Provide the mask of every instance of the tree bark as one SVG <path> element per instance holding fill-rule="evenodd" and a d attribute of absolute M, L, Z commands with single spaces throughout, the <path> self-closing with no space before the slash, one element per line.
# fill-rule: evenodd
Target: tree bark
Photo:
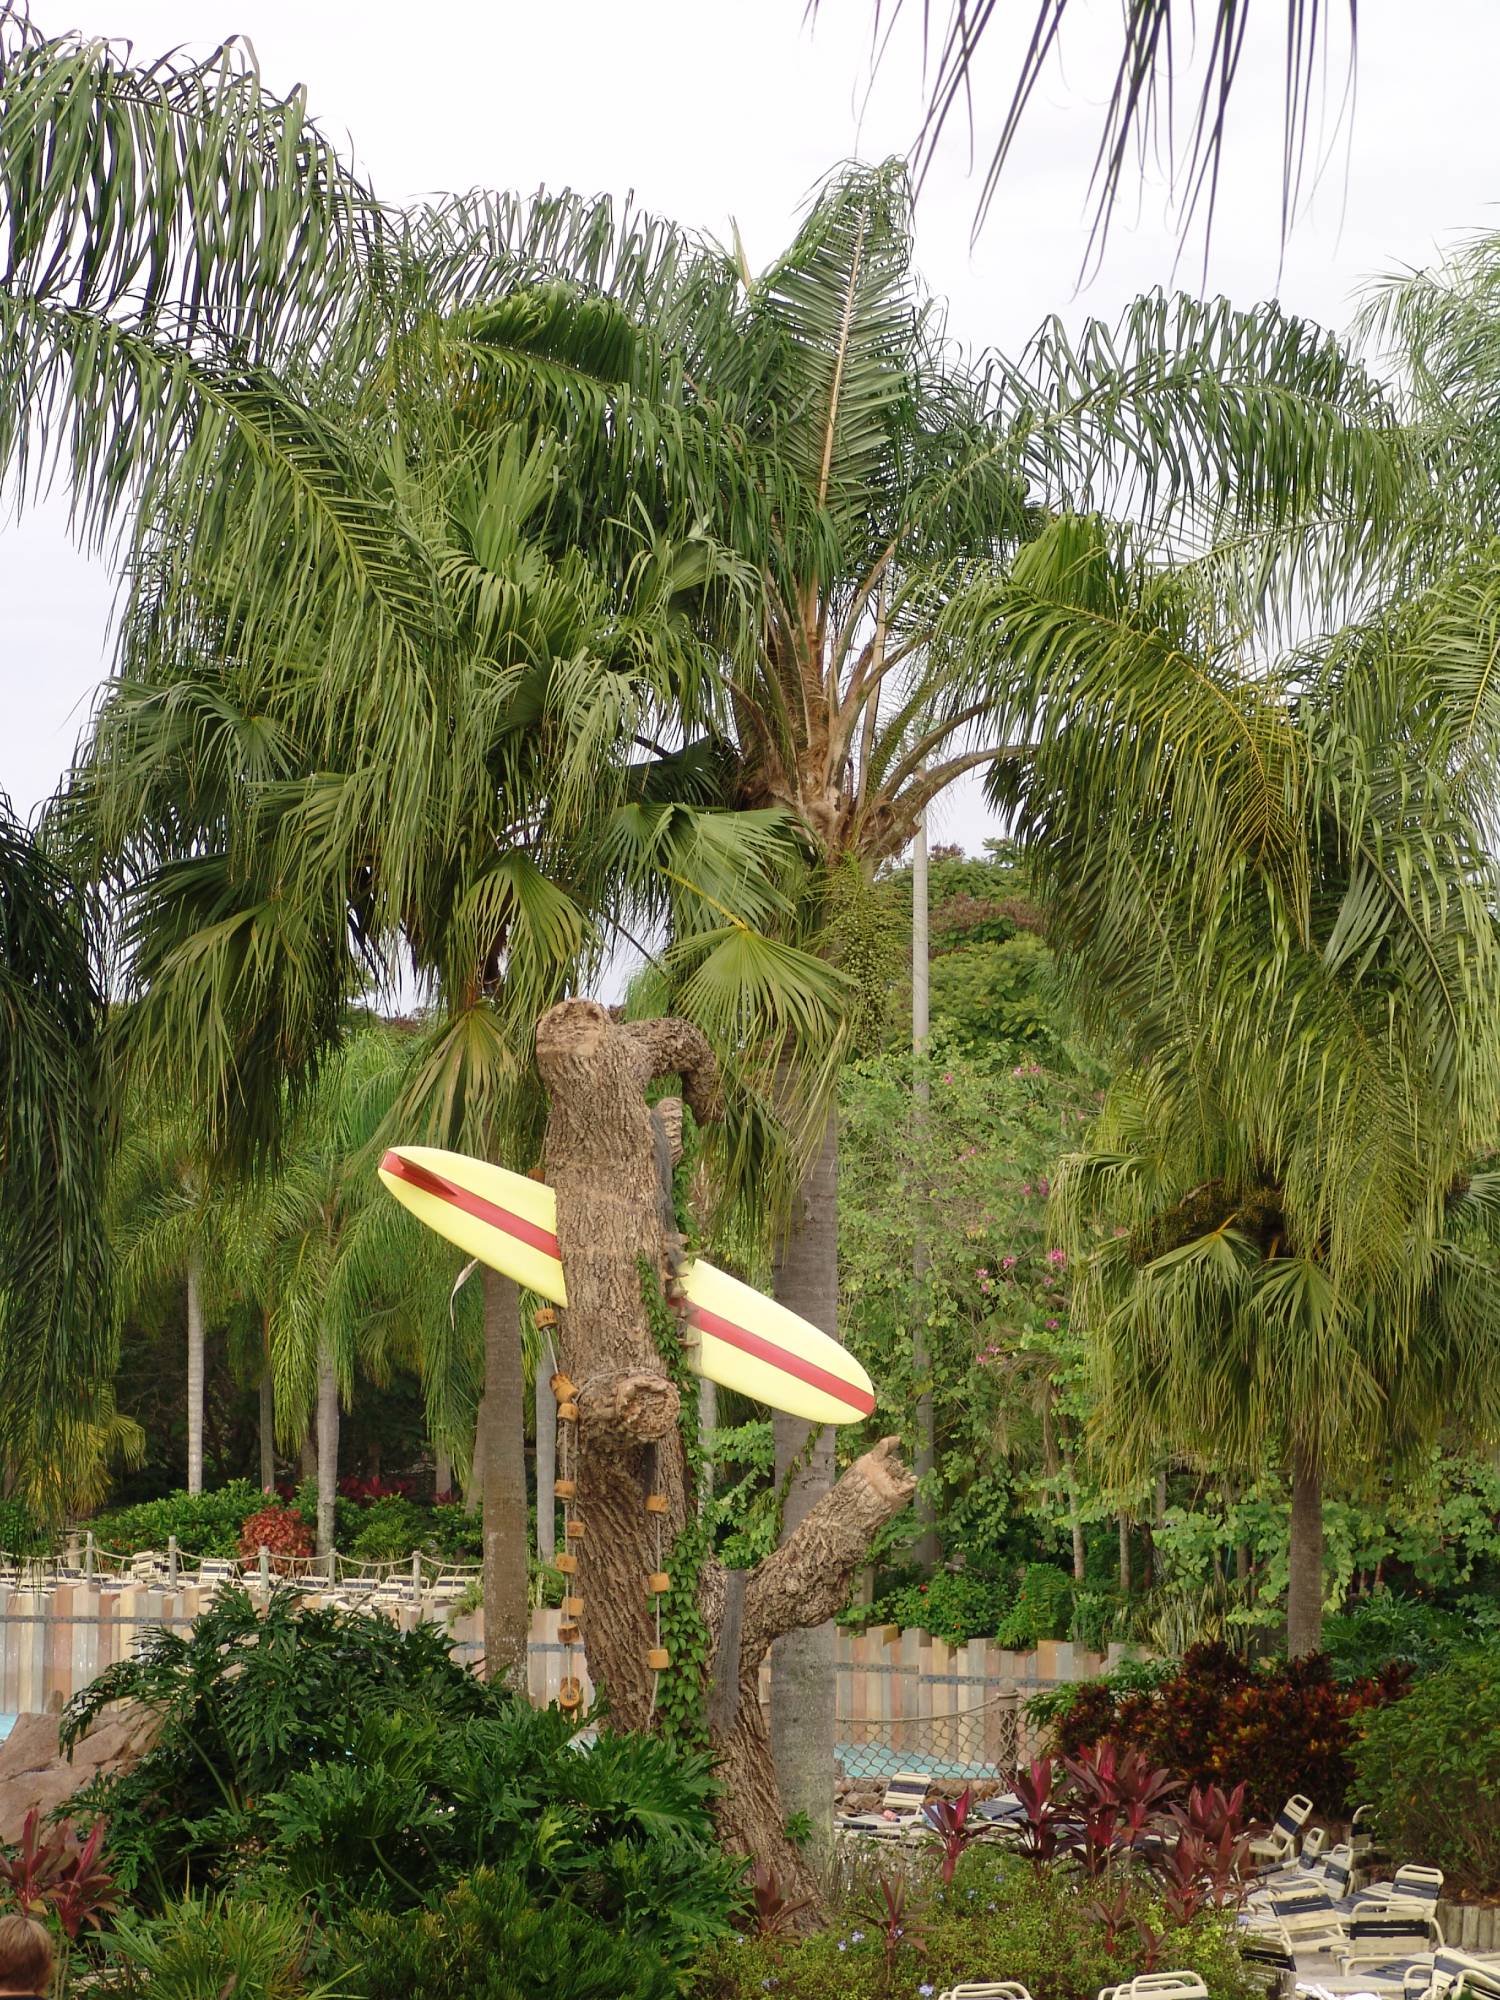
<path fill-rule="evenodd" d="M 1294 1658 L 1320 1650 L 1322 1631 L 1324 1539 L 1320 1465 L 1315 1451 L 1297 1445 L 1292 1454 L 1287 1633 L 1288 1655 Z"/>
<path fill-rule="evenodd" d="M 538 1560 L 549 1565 L 556 1554 L 556 1500 L 554 1496 L 557 1407 L 550 1383 L 557 1364 L 549 1342 L 545 1342 L 537 1363 L 534 1384 L 535 1457 L 536 1477 L 536 1542 Z"/>
<path fill-rule="evenodd" d="M 915 1468 L 919 1482 L 931 1482 L 936 1466 L 934 1411 L 928 1331 L 930 1245 L 926 1163 L 930 1101 L 930 1078 L 927 1055 L 930 1027 L 928 847 L 926 813 L 918 819 L 913 850 L 912 999 L 913 1102 L 911 1126 L 911 1169 L 914 1178 L 912 1369 L 917 1386 Z M 930 1491 L 919 1493 L 916 1508 L 920 1531 L 913 1549 L 916 1561 L 929 1571 L 936 1567 L 940 1553 L 935 1499 Z"/>
<path fill-rule="evenodd" d="M 258 1431 L 260 1485 L 263 1493 L 270 1494 L 275 1490 L 274 1385 L 268 1354 L 263 1364 L 259 1388 Z"/>
<path fill-rule="evenodd" d="M 718 1115 L 717 1081 L 710 1053 L 696 1029 L 677 1021 L 619 1024 L 593 1002 L 569 1001 L 548 1011 L 536 1028 L 537 1060 L 551 1100 L 545 1148 L 546 1175 L 557 1192 L 557 1231 L 569 1297 L 558 1323 L 559 1364 L 574 1386 L 579 1567 L 574 1582 L 589 1670 L 615 1728 L 649 1728 L 655 1711 L 654 1618 L 646 1578 L 664 1567 L 697 1499 L 688 1489 L 677 1388 L 666 1372 L 640 1275 L 671 1277 L 675 1243 L 671 1217 L 663 1211 L 658 1131 L 642 1094 L 655 1077 L 677 1074 L 699 1121 Z M 784 1833 L 787 1805 L 780 1793 L 756 1683 L 763 1654 L 795 1626 L 825 1623 L 842 1602 L 876 1531 L 908 1502 L 915 1483 L 889 1438 L 851 1467 L 832 1491 L 804 1506 L 778 1549 L 756 1570 L 733 1576 L 709 1560 L 695 1580 L 710 1642 L 704 1704 L 722 1785 L 716 1810 L 725 1847 L 770 1863 L 790 1896 L 808 1896 L 810 1922 L 821 1902 L 816 1878 Z M 665 1512 L 647 1511 L 647 1495 L 662 1495 Z M 672 1588 L 693 1588 L 694 1578 L 676 1573 Z M 825 1682 L 831 1719 L 832 1674 Z"/>
<path fill-rule="evenodd" d="M 1118 1542 L 1119 1548 L 1118 1579 L 1121 1595 L 1129 1597 L 1132 1585 L 1131 1546 L 1131 1531 L 1129 1517 L 1122 1511 L 1118 1516 Z"/>
<path fill-rule="evenodd" d="M 201 1294 L 202 1273 L 198 1255 L 196 1251 L 189 1253 L 186 1269 L 187 1358 L 187 1492 L 199 1495 L 203 1489 L 204 1457 L 203 1445 L 205 1377 L 205 1336 Z"/>
<path fill-rule="evenodd" d="M 787 1812 L 805 1814 L 819 1842 L 831 1841 L 836 1751 L 834 1629 L 831 1623 L 792 1626 L 772 1648 L 770 1739 L 780 1790 Z M 803 1181 L 792 1226 L 775 1265 L 774 1294 L 779 1302 L 834 1338 L 838 1335 L 837 1215 L 838 1132 L 836 1111 L 830 1109 L 819 1149 Z M 833 1487 L 834 1435 L 829 1427 L 813 1433 L 803 1420 L 778 1412 L 773 1419 L 777 1489 L 783 1492 L 782 1543 L 784 1547 Z"/>
<path fill-rule="evenodd" d="M 1065 1488 L 1067 1499 L 1072 1548 L 1072 1568 L 1075 1583 L 1083 1584 L 1086 1573 L 1086 1549 L 1074 1465 L 1074 1456 L 1071 1444 L 1065 1440 L 1061 1446 Z"/>
<path fill-rule="evenodd" d="M 340 1417 L 338 1378 L 331 1344 L 325 1339 L 319 1352 L 316 1416 L 317 1448 L 317 1520 L 316 1543 L 318 1555 L 326 1559 L 335 1547 L 335 1505 L 337 1496 Z"/>
<path fill-rule="evenodd" d="M 446 1449 L 440 1446 L 435 1449 L 434 1480 L 434 1498 L 439 1499 L 450 1495 L 452 1490 L 453 1472 L 451 1459 Z"/>
<path fill-rule="evenodd" d="M 487 1267 L 483 1271 L 485 1366 L 482 1493 L 485 1668 L 488 1678 L 506 1681 L 523 1693 L 527 1685 L 528 1587 L 528 1535 L 524 1429 L 525 1389 L 519 1314 L 519 1291 L 514 1282 Z"/>

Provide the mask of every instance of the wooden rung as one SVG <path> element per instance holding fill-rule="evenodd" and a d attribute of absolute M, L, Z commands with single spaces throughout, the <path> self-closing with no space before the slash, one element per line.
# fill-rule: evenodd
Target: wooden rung
<path fill-rule="evenodd" d="M 575 1677 L 570 1676 L 563 1679 L 559 1687 L 558 1704 L 564 1710 L 576 1709 L 581 1705 L 582 1695 L 581 1682 Z"/>
<path fill-rule="evenodd" d="M 566 1523 L 565 1528 L 565 1534 L 569 1539 L 580 1540 L 585 1536 L 585 1525 L 582 1521 L 573 1520 Z"/>
<path fill-rule="evenodd" d="M 648 1666 L 652 1671 L 659 1672 L 666 1669 L 670 1664 L 670 1654 L 666 1648 L 656 1647 L 649 1650 L 646 1657 Z"/>
<path fill-rule="evenodd" d="M 561 1574 L 570 1575 L 576 1572 L 578 1567 L 578 1556 L 565 1552 L 554 1556 L 553 1565 Z"/>
<path fill-rule="evenodd" d="M 576 1623 L 566 1623 L 559 1626 L 557 1635 L 559 1642 L 565 1645 L 571 1645 L 578 1642 L 580 1635 L 580 1629 Z"/>
<path fill-rule="evenodd" d="M 557 1322 L 557 1313 L 552 1307 L 542 1307 L 534 1310 L 533 1315 L 533 1324 L 539 1328 L 550 1328 L 555 1326 Z"/>
<path fill-rule="evenodd" d="M 545 1172 L 543 1166 L 539 1164 L 527 1170 L 526 1177 L 535 1181 L 540 1182 L 545 1179 Z"/>
<path fill-rule="evenodd" d="M 648 1493 L 645 1500 L 645 1510 L 651 1514 L 666 1514 L 668 1510 L 668 1504 L 667 1495 L 660 1493 Z"/>
<path fill-rule="evenodd" d="M 559 1608 L 564 1618 L 575 1618 L 582 1613 L 584 1606 L 584 1598 L 580 1595 L 566 1595 L 562 1600 Z"/>
<path fill-rule="evenodd" d="M 576 1396 L 576 1386 L 569 1377 L 559 1371 L 553 1373 L 550 1379 L 550 1386 L 555 1397 L 559 1403 L 570 1400 Z"/>
<path fill-rule="evenodd" d="M 665 1594 L 670 1588 L 671 1584 L 670 1574 L 665 1572 L 654 1572 L 647 1575 L 646 1586 L 648 1594 L 655 1595 Z"/>
<path fill-rule="evenodd" d="M 576 1401 L 567 1400 L 559 1403 L 557 1414 L 560 1422 L 568 1423 L 576 1421 L 578 1417 L 578 1406 Z"/>
<path fill-rule="evenodd" d="M 570 1499 L 575 1497 L 577 1488 L 574 1480 L 566 1478 L 559 1478 L 554 1481 L 554 1494 L 557 1499 Z"/>

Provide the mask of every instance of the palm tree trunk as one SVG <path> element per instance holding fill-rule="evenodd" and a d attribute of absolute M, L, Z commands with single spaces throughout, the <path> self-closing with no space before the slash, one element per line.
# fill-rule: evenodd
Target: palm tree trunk
<path fill-rule="evenodd" d="M 263 1366 L 259 1387 L 258 1431 L 260 1487 L 263 1493 L 271 1494 L 275 1486 L 274 1402 L 274 1386 L 269 1364 Z"/>
<path fill-rule="evenodd" d="M 1324 1553 L 1324 1529 L 1321 1486 L 1321 1468 L 1316 1452 L 1300 1444 L 1294 1448 L 1292 1459 L 1287 1632 L 1288 1656 L 1295 1658 L 1321 1649 Z"/>
<path fill-rule="evenodd" d="M 698 1387 L 698 1416 L 700 1436 L 705 1440 L 705 1454 L 700 1464 L 698 1489 L 699 1511 L 706 1511 L 712 1499 L 714 1480 L 714 1467 L 707 1453 L 708 1443 L 717 1426 L 717 1400 L 716 1385 L 706 1377 L 700 1377 Z"/>
<path fill-rule="evenodd" d="M 316 1543 L 318 1556 L 327 1558 L 335 1546 L 335 1504 L 337 1495 L 340 1416 L 338 1378 L 331 1346 L 325 1339 L 319 1353 L 316 1419 L 317 1447 L 317 1520 Z"/>
<path fill-rule="evenodd" d="M 557 1366 L 549 1342 L 538 1360 L 534 1385 L 535 1461 L 536 1473 L 536 1539 L 538 1561 L 550 1565 L 556 1552 L 556 1502 L 553 1489 L 556 1475 L 556 1401 L 549 1381 Z"/>
<path fill-rule="evenodd" d="M 835 1751 L 834 1629 L 831 1623 L 785 1633 L 772 1646 L 770 1737 L 781 1800 L 787 1814 L 805 1813 L 817 1834 L 831 1842 Z M 793 1223 L 775 1266 L 775 1299 L 836 1339 L 838 1326 L 837 1222 L 838 1130 L 836 1110 L 830 1109 L 819 1150 L 801 1186 Z M 805 1421 L 778 1412 L 774 1418 L 776 1480 L 785 1494 L 782 1527 L 783 1542 L 832 1487 L 834 1470 L 833 1430 L 811 1430 Z"/>
<path fill-rule="evenodd" d="M 434 1497 L 439 1498 L 447 1495 L 451 1492 L 453 1475 L 451 1459 L 446 1449 L 440 1446 L 435 1450 L 434 1487 Z"/>
<path fill-rule="evenodd" d="M 526 1685 L 528 1610 L 528 1533 L 524 1427 L 525 1389 L 520 1332 L 518 1287 L 488 1267 L 483 1274 L 485 1365 L 482 1484 L 485 1669 L 488 1678 L 506 1680 L 524 1693 Z"/>
<path fill-rule="evenodd" d="M 201 1264 L 195 1250 L 189 1254 L 186 1270 L 187 1354 L 187 1489 L 190 1494 L 200 1494 L 203 1489 L 204 1456 L 203 1447 L 204 1407 L 205 1341 L 201 1294 Z"/>
<path fill-rule="evenodd" d="M 928 852 L 925 813 L 918 820 L 913 855 L 912 996 L 913 1104 L 911 1127 L 912 1166 L 917 1186 L 914 1194 L 912 1365 L 917 1386 L 915 1471 L 923 1485 L 915 1507 L 920 1528 L 914 1547 L 915 1560 L 927 1570 L 934 1569 L 940 1556 L 935 1501 L 930 1489 L 936 1461 L 931 1362 L 927 1339 L 929 1247 L 925 1165 L 930 1097 L 927 1049 L 930 1028 L 929 993 Z"/>
<path fill-rule="evenodd" d="M 1118 1540 L 1119 1548 L 1118 1571 L 1119 1588 L 1122 1596 L 1129 1596 L 1132 1585 L 1131 1544 L 1130 1537 L 1131 1531 L 1129 1517 L 1122 1511 L 1118 1516 Z"/>
<path fill-rule="evenodd" d="M 1074 1466 L 1074 1455 L 1071 1443 L 1064 1438 L 1061 1443 L 1061 1453 L 1064 1471 L 1064 1487 L 1067 1499 L 1069 1523 L 1071 1532 L 1073 1576 L 1075 1583 L 1084 1583 L 1086 1570 L 1086 1550 Z"/>

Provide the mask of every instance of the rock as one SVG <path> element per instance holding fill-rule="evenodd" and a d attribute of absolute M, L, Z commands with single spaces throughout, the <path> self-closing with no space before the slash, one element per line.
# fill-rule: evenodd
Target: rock
<path fill-rule="evenodd" d="M 129 1704 L 105 1714 L 76 1746 L 71 1761 L 62 1754 L 58 1742 L 59 1718 L 52 1714 L 22 1715 L 0 1747 L 0 1845 L 18 1841 L 27 1812 L 38 1807 L 44 1818 L 94 1778 L 128 1769 L 152 1746 L 158 1729 L 157 1718 Z"/>

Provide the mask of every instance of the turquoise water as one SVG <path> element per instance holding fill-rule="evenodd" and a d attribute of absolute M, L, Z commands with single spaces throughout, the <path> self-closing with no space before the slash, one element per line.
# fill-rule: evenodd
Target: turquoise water
<path fill-rule="evenodd" d="M 15 1715 L 0 1713 L 0 1741 L 3 1741 L 10 1731 L 17 1719 Z"/>

